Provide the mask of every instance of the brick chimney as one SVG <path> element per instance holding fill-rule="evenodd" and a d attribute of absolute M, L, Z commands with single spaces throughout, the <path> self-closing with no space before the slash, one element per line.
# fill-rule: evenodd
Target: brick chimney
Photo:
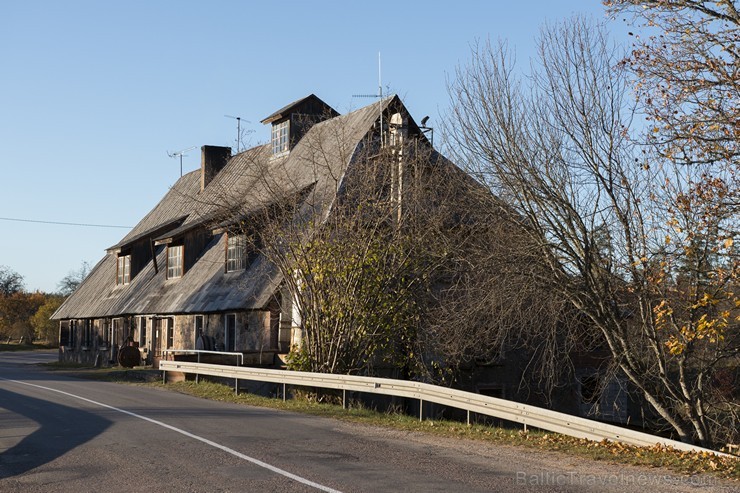
<path fill-rule="evenodd" d="M 211 181 L 225 166 L 231 156 L 231 147 L 226 147 L 205 145 L 201 147 L 202 154 L 201 165 L 201 192 Z"/>

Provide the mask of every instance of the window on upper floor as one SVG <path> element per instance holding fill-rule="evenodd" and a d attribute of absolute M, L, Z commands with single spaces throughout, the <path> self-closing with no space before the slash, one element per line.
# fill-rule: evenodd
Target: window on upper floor
<path fill-rule="evenodd" d="M 117 285 L 126 285 L 130 283 L 131 265 L 131 255 L 129 254 L 127 255 L 119 255 L 117 261 Z"/>
<path fill-rule="evenodd" d="M 227 238 L 226 272 L 230 272 L 244 269 L 246 266 L 246 237 L 242 234 L 229 234 Z"/>
<path fill-rule="evenodd" d="M 279 123 L 273 124 L 272 129 L 272 155 L 280 155 L 289 151 L 289 120 L 285 120 Z"/>
<path fill-rule="evenodd" d="M 183 274 L 183 262 L 184 258 L 183 253 L 183 245 L 168 245 L 167 250 L 167 267 L 166 271 L 167 275 L 167 279 L 180 278 Z"/>

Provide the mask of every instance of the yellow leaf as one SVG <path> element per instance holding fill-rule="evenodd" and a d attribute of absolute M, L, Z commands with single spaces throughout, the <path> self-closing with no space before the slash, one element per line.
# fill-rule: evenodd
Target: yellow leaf
<path fill-rule="evenodd" d="M 734 241 L 732 238 L 728 238 L 724 240 L 724 246 L 725 248 L 729 248 L 733 245 Z"/>

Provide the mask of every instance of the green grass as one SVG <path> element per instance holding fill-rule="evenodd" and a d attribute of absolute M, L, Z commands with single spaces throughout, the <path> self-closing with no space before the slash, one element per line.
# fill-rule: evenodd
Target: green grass
<path fill-rule="evenodd" d="M 53 345 L 43 342 L 27 344 L 20 344 L 12 342 L 10 343 L 0 343 L 0 352 L 7 351 L 7 352 L 28 351 L 38 350 L 53 349 L 58 347 L 58 345 Z"/>
<path fill-rule="evenodd" d="M 151 386 L 211 400 L 277 409 L 336 419 L 343 421 L 383 427 L 410 432 L 417 432 L 455 439 L 470 439 L 493 443 L 529 447 L 535 449 L 560 452 L 591 459 L 631 465 L 664 468 L 687 475 L 707 473 L 731 480 L 740 481 L 740 459 L 721 457 L 706 453 L 684 452 L 660 446 L 645 448 L 605 441 L 596 442 L 543 431 L 502 428 L 442 420 L 428 420 L 420 421 L 415 417 L 395 412 L 380 412 L 366 408 L 355 402 L 351 403 L 348 409 L 343 409 L 341 405 L 325 403 L 304 397 L 308 394 L 302 391 L 297 398 L 284 401 L 279 398 L 269 398 L 247 393 L 236 394 L 228 385 L 201 380 L 201 382 L 185 381 L 163 384 L 160 371 L 139 369 L 127 370 L 107 369 L 92 369 L 69 373 L 85 378 Z"/>

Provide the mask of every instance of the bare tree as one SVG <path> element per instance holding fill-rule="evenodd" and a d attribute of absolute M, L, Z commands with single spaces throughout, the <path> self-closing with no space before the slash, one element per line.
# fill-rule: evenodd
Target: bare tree
<path fill-rule="evenodd" d="M 15 293 L 23 291 L 24 285 L 23 276 L 6 266 L 0 266 L 0 295 L 5 296 L 9 296 Z"/>
<path fill-rule="evenodd" d="M 707 221 L 700 209 L 711 208 L 715 196 L 706 196 L 686 204 L 687 196 L 675 193 L 677 188 L 685 189 L 698 178 L 685 169 L 654 166 L 629 136 L 633 113 L 626 99 L 629 82 L 625 73 L 615 69 L 623 56 L 610 45 L 602 28 L 580 18 L 561 25 L 543 28 L 539 42 L 539 55 L 526 79 L 515 74 L 512 56 L 506 46 L 477 45 L 470 64 L 459 69 L 450 88 L 452 100 L 451 137 L 460 160 L 516 212 L 517 227 L 529 234 L 529 245 L 535 245 L 545 268 L 532 271 L 532 282 L 548 286 L 572 304 L 589 324 L 598 330 L 600 343 L 610 351 L 612 364 L 684 441 L 698 440 L 705 444 L 721 442 L 737 431 L 725 419 L 729 409 L 714 399 L 713 377 L 727 364 L 736 364 L 737 338 L 732 336 L 738 308 L 732 291 L 738 277 L 733 245 L 721 232 L 731 217 L 713 216 Z M 682 268 L 702 275 L 682 277 Z M 713 254 L 712 260 L 698 250 L 700 246 Z M 677 226 L 679 214 L 685 221 Z"/>
<path fill-rule="evenodd" d="M 88 262 L 83 262 L 79 269 L 71 271 L 58 283 L 57 287 L 61 296 L 68 296 L 72 294 L 87 276 L 90 271 L 90 266 Z"/>
<path fill-rule="evenodd" d="M 300 168 L 293 168 L 255 148 L 239 157 L 249 160 L 247 180 L 253 197 L 261 197 L 257 204 L 227 190 L 218 195 L 215 222 L 229 224 L 230 232 L 250 239 L 251 248 L 261 251 L 280 272 L 300 320 L 304 340 L 292 351 L 291 366 L 298 369 L 338 373 L 367 373 L 379 366 L 395 368 L 400 376 L 453 384 L 460 367 L 477 358 L 490 360 L 500 353 L 501 344 L 518 345 L 523 326 L 556 327 L 558 312 L 545 314 L 548 296 L 519 281 L 539 264 L 523 251 L 526 236 L 515 231 L 515 223 L 500 216 L 513 211 L 493 199 L 489 191 L 431 149 L 422 136 L 387 137 L 383 144 L 376 130 L 359 141 L 355 130 L 339 117 L 314 128 L 292 152 L 300 154 Z M 526 288 L 526 296 L 505 296 L 514 286 Z M 536 303 L 540 310 L 524 309 Z"/>

